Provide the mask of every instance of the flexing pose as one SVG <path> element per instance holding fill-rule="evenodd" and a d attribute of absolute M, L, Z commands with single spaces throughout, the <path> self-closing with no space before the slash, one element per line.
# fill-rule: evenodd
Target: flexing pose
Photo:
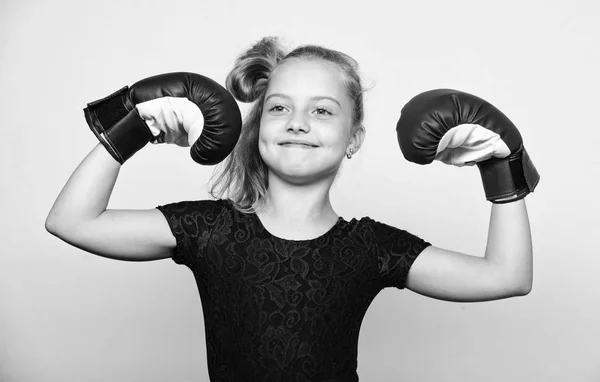
<path fill-rule="evenodd" d="M 329 200 L 330 189 L 342 162 L 356 154 L 364 140 L 362 87 L 356 62 L 344 53 L 317 46 L 302 46 L 286 54 L 275 38 L 264 38 L 240 56 L 226 81 L 228 92 L 208 78 L 190 73 L 172 73 L 143 80 L 85 108 L 88 123 L 101 142 L 79 165 L 57 199 L 46 221 L 47 230 L 69 243 L 99 256 L 128 261 L 145 261 L 169 258 L 192 269 L 202 301 L 205 322 L 208 365 L 211 381 L 357 381 L 357 350 L 360 326 L 369 305 L 384 287 L 406 288 L 425 296 L 452 301 L 483 301 L 526 295 L 532 287 L 532 245 L 524 197 L 536 187 L 539 177 L 524 148 L 519 131 L 502 113 L 480 98 L 455 90 L 436 90 L 417 95 L 403 109 L 396 129 L 401 148 L 406 159 L 423 165 L 436 159 L 454 165 L 478 165 L 487 199 L 492 202 L 487 247 L 483 258 L 436 247 L 404 230 L 367 218 L 345 220 L 336 213 Z M 214 200 L 183 201 L 145 210 L 115 210 L 106 208 L 121 165 L 148 142 L 191 146 L 192 158 L 202 164 L 222 162 L 211 190 Z M 240 101 L 254 103 L 242 125 L 237 105 L 230 94 Z"/>

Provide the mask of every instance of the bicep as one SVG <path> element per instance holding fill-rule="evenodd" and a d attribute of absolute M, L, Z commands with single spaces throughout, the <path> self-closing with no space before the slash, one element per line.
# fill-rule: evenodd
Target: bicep
<path fill-rule="evenodd" d="M 114 210 L 109 209 L 93 220 L 75 223 L 70 226 L 57 229 L 52 233 L 66 242 L 81 249 L 97 255 L 109 258 L 127 261 L 146 261 L 163 259 L 171 256 L 176 245 L 176 241 L 164 216 L 157 208 L 144 210 Z"/>
<path fill-rule="evenodd" d="M 406 288 L 422 295 L 447 301 L 464 302 L 489 301 L 518 295 L 512 286 L 510 278 L 504 270 L 483 258 L 431 246 L 424 249 L 411 266 L 406 281 Z"/>

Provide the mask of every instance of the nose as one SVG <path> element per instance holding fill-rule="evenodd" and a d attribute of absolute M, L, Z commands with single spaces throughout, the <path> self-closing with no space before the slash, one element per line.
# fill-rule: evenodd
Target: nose
<path fill-rule="evenodd" d="M 302 112 L 293 112 L 290 117 L 286 126 L 286 130 L 289 132 L 301 132 L 308 133 L 310 130 L 310 126 L 307 120 Z"/>

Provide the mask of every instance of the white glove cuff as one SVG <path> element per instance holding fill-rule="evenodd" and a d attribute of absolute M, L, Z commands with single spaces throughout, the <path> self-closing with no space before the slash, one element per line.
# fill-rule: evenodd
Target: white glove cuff
<path fill-rule="evenodd" d="M 478 162 L 483 161 L 492 157 L 505 158 L 510 154 L 510 150 L 500 136 L 494 132 L 479 125 L 473 124 L 462 124 L 451 129 L 443 136 L 438 145 L 435 159 L 447 164 L 455 165 L 461 167 L 465 165 L 473 165 Z"/>

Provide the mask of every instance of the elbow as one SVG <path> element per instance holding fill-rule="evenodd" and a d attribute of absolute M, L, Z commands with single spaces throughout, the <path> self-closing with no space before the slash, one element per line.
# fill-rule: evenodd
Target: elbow
<path fill-rule="evenodd" d="M 532 290 L 532 283 L 528 283 L 518 287 L 515 292 L 515 296 L 525 296 L 529 294 Z"/>
<path fill-rule="evenodd" d="M 496 286 L 498 295 L 502 298 L 507 298 L 525 296 L 532 292 L 533 280 L 531 273 L 522 272 L 518 275 L 513 272 L 502 272 L 502 276 L 497 279 Z"/>
<path fill-rule="evenodd" d="M 51 217 L 51 215 L 49 215 L 46 220 L 45 223 L 45 227 L 46 231 L 54 236 L 61 238 L 62 238 L 63 233 L 66 231 L 62 224 L 56 219 Z"/>
<path fill-rule="evenodd" d="M 498 280 L 502 286 L 508 297 L 516 297 L 529 295 L 531 293 L 533 285 L 533 272 L 531 267 L 521 267 L 516 270 L 514 266 L 509 268 L 504 268 L 499 273 L 500 277 Z"/>
<path fill-rule="evenodd" d="M 49 214 L 45 222 L 45 228 L 48 233 L 55 235 L 56 229 L 56 225 L 53 220 L 52 221 Z"/>
<path fill-rule="evenodd" d="M 508 289 L 512 291 L 511 295 L 515 297 L 525 296 L 532 292 L 533 282 L 532 278 L 528 277 L 521 280 L 514 280 Z"/>
<path fill-rule="evenodd" d="M 49 212 L 45 221 L 45 228 L 47 232 L 55 236 L 59 237 L 60 234 L 66 231 L 65 227 L 72 226 L 73 219 L 66 219 L 64 214 L 56 211 L 54 209 Z"/>
<path fill-rule="evenodd" d="M 533 285 L 533 270 L 530 268 L 523 272 L 522 271 L 522 275 L 519 279 L 517 283 L 518 287 L 517 288 L 519 296 L 525 296 L 531 293 Z"/>
<path fill-rule="evenodd" d="M 527 294 L 531 293 L 533 285 L 533 281 L 532 278 L 529 278 L 524 284 L 521 288 L 521 295 L 524 296 L 529 295 Z"/>
<path fill-rule="evenodd" d="M 59 219 L 59 215 L 53 205 L 53 208 L 49 211 L 45 221 L 45 228 L 48 233 L 55 234 L 57 227 Z"/>

